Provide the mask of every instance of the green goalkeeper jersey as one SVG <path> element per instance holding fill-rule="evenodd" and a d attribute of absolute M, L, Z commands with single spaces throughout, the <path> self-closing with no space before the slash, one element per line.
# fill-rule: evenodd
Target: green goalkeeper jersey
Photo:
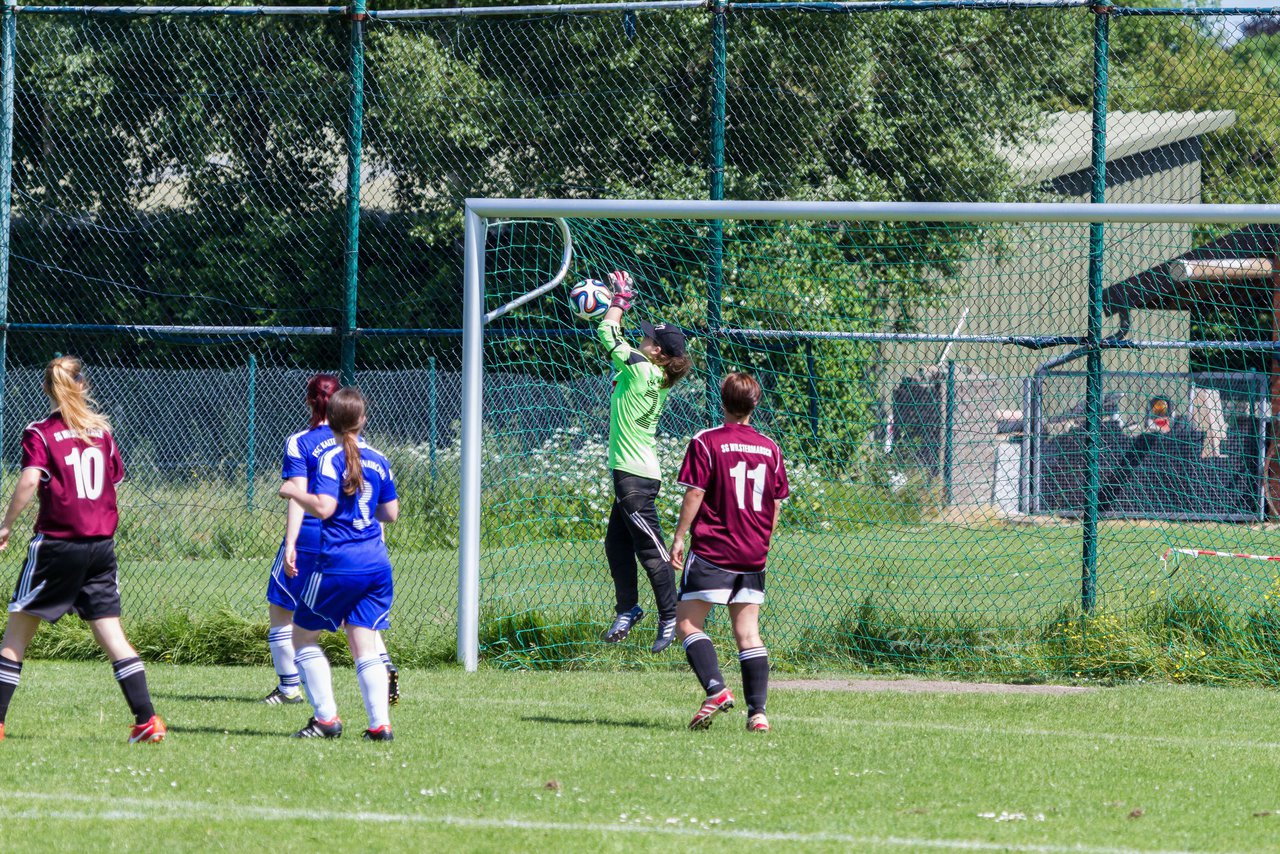
<path fill-rule="evenodd" d="M 613 469 L 656 480 L 661 479 L 655 439 L 659 417 L 669 391 L 664 385 L 665 374 L 662 368 L 650 362 L 644 354 L 632 348 L 625 339 L 617 322 L 603 320 L 598 329 L 599 338 L 608 351 L 613 364 L 617 370 L 610 400 L 610 420 L 608 465 Z"/>

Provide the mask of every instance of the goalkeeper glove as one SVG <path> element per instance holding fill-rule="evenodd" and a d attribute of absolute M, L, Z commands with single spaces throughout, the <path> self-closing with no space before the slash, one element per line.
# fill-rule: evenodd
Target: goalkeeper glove
<path fill-rule="evenodd" d="M 631 302 L 635 295 L 633 288 L 633 280 L 630 273 L 623 270 L 610 272 L 606 278 L 613 293 L 610 307 L 620 309 L 625 312 L 631 308 Z"/>

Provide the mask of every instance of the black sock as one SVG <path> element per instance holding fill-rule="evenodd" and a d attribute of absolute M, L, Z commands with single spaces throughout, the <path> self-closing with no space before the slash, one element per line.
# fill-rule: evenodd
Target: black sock
<path fill-rule="evenodd" d="M 764 646 L 740 651 L 739 657 L 743 683 L 743 688 L 749 715 L 765 712 L 768 686 L 768 677 L 769 667 L 767 650 Z"/>
<path fill-rule="evenodd" d="M 9 705 L 18 684 L 22 666 L 22 662 L 15 662 L 0 656 L 0 724 L 4 723 Z"/>
<path fill-rule="evenodd" d="M 724 688 L 725 684 L 718 664 L 716 652 L 712 641 L 705 633 L 695 632 L 684 639 L 683 644 L 688 662 L 708 695 L 718 692 Z"/>
<path fill-rule="evenodd" d="M 155 714 L 149 693 L 144 666 L 140 658 L 135 657 L 114 661 L 112 665 L 117 680 L 128 704 L 135 717 L 135 724 L 145 724 Z"/>

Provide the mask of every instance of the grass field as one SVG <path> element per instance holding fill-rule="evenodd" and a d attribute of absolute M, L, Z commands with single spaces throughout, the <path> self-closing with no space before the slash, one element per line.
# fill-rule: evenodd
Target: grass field
<path fill-rule="evenodd" d="M 773 690 L 769 709 L 774 732 L 748 737 L 741 713 L 722 718 L 705 734 L 684 730 L 700 693 L 689 674 L 514 673 L 416 669 L 403 676 L 405 699 L 392 713 L 398 741 L 382 746 L 347 737 L 337 742 L 296 742 L 284 736 L 305 722 L 307 708 L 254 705 L 272 682 L 268 668 L 149 667 L 157 707 L 172 727 L 165 744 L 127 747 L 125 707 L 105 665 L 32 661 L 25 670 L 0 750 L 7 773 L 0 787 L 0 848 L 56 850 L 426 850 L 491 851 L 776 850 L 781 842 L 808 850 L 1089 852 L 1258 851 L 1280 846 L 1280 798 L 1275 785 L 1280 736 L 1276 694 L 1262 690 L 1138 685 L 1065 696 Z M 340 708 L 353 734 L 365 723 L 351 670 L 336 669 Z"/>

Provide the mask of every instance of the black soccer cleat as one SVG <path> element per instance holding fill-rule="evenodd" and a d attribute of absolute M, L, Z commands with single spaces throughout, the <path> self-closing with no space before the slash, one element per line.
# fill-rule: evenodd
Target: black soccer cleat
<path fill-rule="evenodd" d="M 633 628 L 644 617 L 644 611 L 637 605 L 626 612 L 617 614 L 613 623 L 604 636 L 605 643 L 615 644 L 625 640 Z"/>
<path fill-rule="evenodd" d="M 260 702 L 267 705 L 299 704 L 305 701 L 301 690 L 296 687 L 292 693 L 287 693 L 283 691 L 277 686 Z"/>
<path fill-rule="evenodd" d="M 336 739 L 342 735 L 343 727 L 340 719 L 335 716 L 331 721 L 323 722 L 313 716 L 309 720 L 307 725 L 292 735 L 293 738 L 315 738 Z"/>
<path fill-rule="evenodd" d="M 660 653 L 669 647 L 674 641 L 676 634 L 676 619 L 673 617 L 669 619 L 659 619 L 655 640 L 651 648 L 651 652 L 655 654 Z"/>
<path fill-rule="evenodd" d="M 375 729 L 366 729 L 362 735 L 363 739 L 373 741 L 389 742 L 394 740 L 393 731 L 389 725 L 385 724 Z"/>
<path fill-rule="evenodd" d="M 388 677 L 388 702 L 391 707 L 397 705 L 400 698 L 400 693 L 398 683 L 398 669 L 391 663 L 386 666 Z"/>

